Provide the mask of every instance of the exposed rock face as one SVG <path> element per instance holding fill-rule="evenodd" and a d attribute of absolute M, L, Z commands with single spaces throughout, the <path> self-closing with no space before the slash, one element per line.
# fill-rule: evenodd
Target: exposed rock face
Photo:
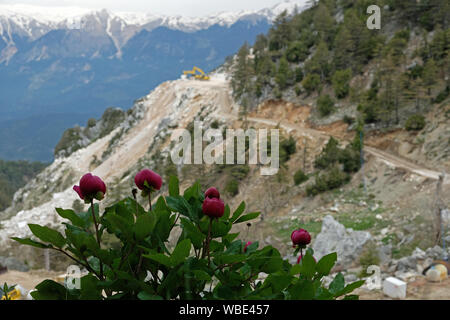
<path fill-rule="evenodd" d="M 3 265 L 3 267 L 7 267 L 8 270 L 14 270 L 23 272 L 27 272 L 29 271 L 29 267 L 23 263 L 14 258 L 10 257 L 1 257 L 0 255 L 0 269 Z"/>
<path fill-rule="evenodd" d="M 321 232 L 318 235 L 313 244 L 314 255 L 318 260 L 325 255 L 333 252 L 337 252 L 338 258 L 337 264 L 346 267 L 350 266 L 352 263 L 357 262 L 358 257 L 364 246 L 364 244 L 372 238 L 370 232 L 360 231 L 354 231 L 351 229 L 347 229 L 341 224 L 335 220 L 332 216 L 328 215 L 323 219 Z"/>

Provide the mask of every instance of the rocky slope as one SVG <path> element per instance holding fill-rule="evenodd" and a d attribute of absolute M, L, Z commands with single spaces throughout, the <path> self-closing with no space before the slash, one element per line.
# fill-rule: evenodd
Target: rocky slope
<path fill-rule="evenodd" d="M 289 235 L 293 228 L 302 227 L 313 233 L 313 247 L 319 256 L 330 250 L 340 251 L 340 267 L 357 275 L 366 261 L 382 265 L 384 272 L 396 273 L 404 267 L 397 267 L 400 258 L 410 256 L 417 247 L 423 250 L 435 246 L 433 238 L 437 179 L 441 173 L 450 171 L 447 145 L 439 137 L 448 130 L 448 104 L 444 104 L 435 110 L 430 110 L 425 128 L 417 134 L 401 130 L 390 132 L 375 131 L 369 134 L 365 142 L 365 167 L 354 176 L 348 185 L 315 197 L 306 196 L 305 189 L 315 178 L 297 186 L 292 181 L 293 174 L 301 168 L 308 174 L 312 174 L 314 160 L 330 137 L 335 136 L 343 146 L 353 139 L 354 134 L 344 122 L 338 121 L 319 126 L 311 122 L 311 106 L 275 100 L 266 101 L 244 119 L 239 113 L 240 107 L 232 99 L 229 81 L 226 74 L 215 73 L 210 81 L 182 80 L 165 82 L 147 95 L 136 101 L 132 109 L 126 113 L 110 110 L 98 121 L 89 120 L 87 128 L 78 128 L 73 139 L 67 140 L 55 161 L 32 181 L 15 194 L 13 205 L 1 214 L 0 255 L 11 255 L 36 267 L 42 266 L 42 256 L 33 251 L 25 251 L 8 240 L 11 236 L 24 237 L 31 236 L 26 223 L 36 223 L 57 227 L 61 221 L 54 208 L 83 207 L 72 188 L 84 173 L 90 172 L 103 178 L 108 186 L 107 198 L 100 205 L 105 206 L 123 197 L 130 195 L 135 173 L 144 167 L 149 167 L 160 173 L 166 182 L 170 174 L 178 174 L 184 188 L 198 178 L 203 186 L 217 186 L 224 194 L 224 199 L 233 208 L 245 200 L 249 210 L 261 211 L 262 215 L 250 228 L 241 230 L 241 238 L 275 246 L 290 259 L 295 259 L 291 256 Z M 183 128 L 191 129 L 194 120 L 203 121 L 204 128 L 239 128 L 245 126 L 257 128 L 279 128 L 283 138 L 291 136 L 296 143 L 296 150 L 275 176 L 261 176 L 258 165 L 212 166 L 187 165 L 178 167 L 172 164 L 169 155 L 173 147 L 174 129 Z M 446 174 L 440 194 L 441 200 L 448 208 L 450 180 Z M 450 242 L 448 227 L 450 217 L 444 211 L 445 238 Z M 231 180 L 238 182 L 237 192 L 229 192 L 228 185 Z M 431 156 L 432 163 L 427 153 L 431 145 L 438 154 Z M 62 260 L 56 267 L 62 267 L 67 263 Z M 423 137 L 417 144 L 417 136 Z"/>

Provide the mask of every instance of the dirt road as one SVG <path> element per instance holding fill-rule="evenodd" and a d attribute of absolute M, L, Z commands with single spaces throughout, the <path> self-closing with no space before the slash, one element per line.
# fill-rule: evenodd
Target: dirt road
<path fill-rule="evenodd" d="M 438 180 L 442 172 L 435 171 L 415 163 L 409 160 L 389 153 L 369 146 L 365 146 L 363 151 L 381 160 L 391 166 L 404 169 L 418 175 L 436 180 Z M 216 79 L 211 83 L 205 84 L 219 91 L 221 95 L 221 102 L 220 111 L 218 115 L 221 118 L 234 120 L 238 120 L 238 108 L 233 105 L 233 100 L 229 95 L 229 85 L 227 81 Z M 252 117 L 247 117 L 247 121 L 273 126 L 278 126 L 288 132 L 297 131 L 298 133 L 308 137 L 323 138 L 328 138 L 331 136 L 329 133 L 306 127 L 296 124 L 288 123 L 284 121 L 276 121 L 271 119 Z M 450 175 L 445 172 L 444 184 L 450 184 Z M 343 137 L 335 137 L 341 139 Z"/>

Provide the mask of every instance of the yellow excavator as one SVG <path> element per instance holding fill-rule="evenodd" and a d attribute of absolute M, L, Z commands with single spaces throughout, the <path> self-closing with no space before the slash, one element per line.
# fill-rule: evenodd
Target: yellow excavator
<path fill-rule="evenodd" d="M 188 77 L 191 76 L 198 80 L 210 80 L 210 78 L 208 75 L 207 76 L 203 70 L 195 66 L 194 67 L 192 70 L 187 71 L 183 71 L 183 74 Z M 198 71 L 198 75 L 197 73 Z"/>

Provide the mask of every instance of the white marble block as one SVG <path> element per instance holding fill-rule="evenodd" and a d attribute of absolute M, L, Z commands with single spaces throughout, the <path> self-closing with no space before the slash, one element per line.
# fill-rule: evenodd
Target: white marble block
<path fill-rule="evenodd" d="M 396 278 L 392 277 L 389 277 L 384 280 L 383 285 L 383 293 L 388 296 L 392 298 L 400 298 L 402 299 L 406 297 L 406 293 L 407 283 Z"/>

